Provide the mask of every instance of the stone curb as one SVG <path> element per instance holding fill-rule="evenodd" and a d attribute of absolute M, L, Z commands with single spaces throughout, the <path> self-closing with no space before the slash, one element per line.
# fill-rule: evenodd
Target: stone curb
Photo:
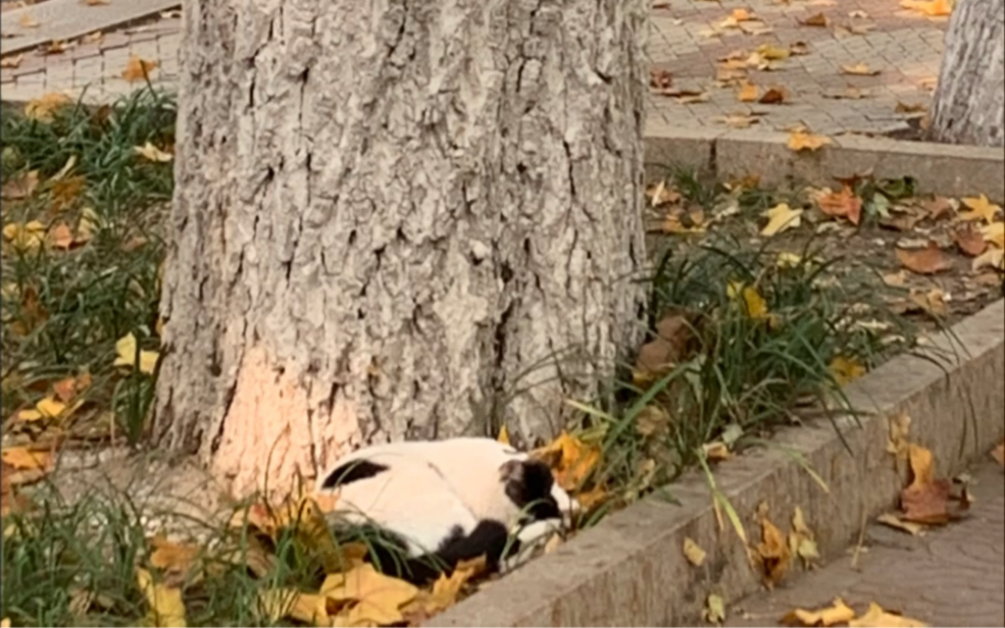
<path fill-rule="evenodd" d="M 850 402 L 862 413 L 859 418 L 815 419 L 803 426 L 781 429 L 772 440 L 776 445 L 720 464 L 714 471 L 715 481 L 743 521 L 752 546 L 761 540 L 761 529 L 752 521 L 757 504 L 766 500 L 772 520 L 786 534 L 795 505 L 801 507 L 825 560 L 837 557 L 858 537 L 867 519 L 894 508 L 907 475 L 888 451 L 889 416 L 904 411 L 912 418 L 909 439 L 932 450 L 940 477 L 960 472 L 975 456 L 982 456 L 1005 435 L 1005 304 L 1001 299 L 934 340 L 934 345 L 949 352 L 935 362 L 914 355 L 900 355 L 845 388 Z M 606 518 L 600 524 L 427 622 L 426 626 L 699 626 L 705 598 L 712 592 L 722 595 L 727 605 L 761 589 L 761 579 L 748 563 L 746 550 L 727 520 L 722 530 L 717 524 L 707 480 L 701 472 L 691 472 L 670 487 L 677 506 L 652 496 Z M 695 540 L 708 553 L 703 567 L 692 567 L 681 552 L 685 537 Z M 800 453 L 830 488 L 826 494 L 791 452 Z M 852 453 L 846 449 L 834 427 L 839 428 Z"/>
<path fill-rule="evenodd" d="M 786 146 L 788 135 L 784 133 L 743 130 L 694 129 L 668 126 L 658 121 L 649 121 L 644 132 L 647 179 L 661 176 L 660 166 L 672 164 L 703 168 L 722 178 L 736 178 L 751 174 L 758 175 L 761 183 L 770 186 L 793 182 L 817 185 L 835 185 L 835 178 L 870 172 L 878 178 L 896 178 L 910 176 L 916 179 L 918 191 L 956 197 L 983 194 L 998 202 L 1005 200 L 1005 149 L 997 148 L 953 145 L 848 135 L 832 137 L 832 143 L 816 151 L 794 152 Z"/>

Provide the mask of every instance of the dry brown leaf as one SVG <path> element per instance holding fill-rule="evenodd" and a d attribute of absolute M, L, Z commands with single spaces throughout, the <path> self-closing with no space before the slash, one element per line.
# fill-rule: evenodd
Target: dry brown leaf
<path fill-rule="evenodd" d="M 72 232 L 69 227 L 63 222 L 58 222 L 49 233 L 49 240 L 52 246 L 59 249 L 67 250 L 71 248 L 74 243 L 74 237 Z"/>
<path fill-rule="evenodd" d="M 788 569 L 790 563 L 791 555 L 786 539 L 781 532 L 769 519 L 766 512 L 762 512 L 760 519 L 760 524 L 762 528 L 762 541 L 756 546 L 756 556 L 762 568 L 762 574 L 767 588 L 772 588 L 781 581 Z"/>
<path fill-rule="evenodd" d="M 805 26 L 818 27 L 828 27 L 829 21 L 823 13 L 817 13 L 803 20 L 799 20 L 799 23 Z"/>
<path fill-rule="evenodd" d="M 0 190 L 0 196 L 4 200 L 20 200 L 30 197 L 36 189 L 39 183 L 38 170 L 30 170 L 22 173 L 9 179 Z"/>
<path fill-rule="evenodd" d="M 695 541 L 690 538 L 685 538 L 683 545 L 683 552 L 687 560 L 694 566 L 699 567 L 703 564 L 706 557 L 706 553 Z"/>
<path fill-rule="evenodd" d="M 867 612 L 859 618 L 848 621 L 849 628 L 926 628 L 928 624 L 909 618 L 897 614 L 893 614 L 883 610 L 877 603 L 871 602 Z"/>
<path fill-rule="evenodd" d="M 834 99 L 859 100 L 865 98 L 867 94 L 860 89 L 852 86 L 847 86 L 843 89 L 837 90 L 825 90 L 822 94 L 823 98 Z"/>
<path fill-rule="evenodd" d="M 146 60 L 134 55 L 132 55 L 121 73 L 122 78 L 131 83 L 143 80 L 148 80 L 154 69 L 158 67 L 159 62 L 150 60 Z"/>
<path fill-rule="evenodd" d="M 954 202 L 947 198 L 937 196 L 930 199 L 925 199 L 917 201 L 918 205 L 927 212 L 928 216 L 931 220 L 937 220 L 943 216 L 950 215 L 955 211 L 955 207 Z"/>
<path fill-rule="evenodd" d="M 896 249 L 896 256 L 903 266 L 914 273 L 923 274 L 935 274 L 952 268 L 952 261 L 934 242 L 930 242 L 926 248 L 914 250 L 900 248 Z"/>
<path fill-rule="evenodd" d="M 51 92 L 45 94 L 38 98 L 28 102 L 25 106 L 24 112 L 26 117 L 41 122 L 49 123 L 53 121 L 55 112 L 62 107 L 68 105 L 72 102 L 71 98 L 66 94 L 58 92 Z"/>
<path fill-rule="evenodd" d="M 201 547 L 189 544 L 182 544 L 171 542 L 163 535 L 158 534 L 150 542 L 153 549 L 149 557 L 150 565 L 174 576 L 186 577 L 196 563 L 197 559 L 203 551 Z"/>
<path fill-rule="evenodd" d="M 643 385 L 679 363 L 686 357 L 688 344 L 691 337 L 690 329 L 686 317 L 676 314 L 671 314 L 663 318 L 656 324 L 655 335 L 654 339 L 642 346 L 637 357 L 633 376 L 639 385 Z"/>
<path fill-rule="evenodd" d="M 922 113 L 927 112 L 928 106 L 924 103 L 911 104 L 898 101 L 894 109 L 895 113 L 909 114 L 916 113 Z"/>
<path fill-rule="evenodd" d="M 802 41 L 798 41 L 790 44 L 789 49 L 792 55 L 800 56 L 804 55 L 808 55 L 810 51 L 807 43 Z"/>
<path fill-rule="evenodd" d="M 839 597 L 834 599 L 831 606 L 814 611 L 809 611 L 802 609 L 795 609 L 784 616 L 780 622 L 786 625 L 794 625 L 811 627 L 816 626 L 828 627 L 847 622 L 855 618 L 855 612 Z"/>
<path fill-rule="evenodd" d="M 486 571 L 486 560 L 484 556 L 473 560 L 459 562 L 450 577 L 442 574 L 434 584 L 431 591 L 425 595 L 420 595 L 412 602 L 401 610 L 406 614 L 410 614 L 418 605 L 427 616 L 444 610 L 455 604 L 458 596 L 466 584 L 474 577 Z M 557 535 L 553 536 L 561 541 L 561 537 Z"/>
<path fill-rule="evenodd" d="M 797 152 L 806 150 L 811 151 L 815 151 L 826 145 L 831 144 L 832 140 L 829 137 L 811 134 L 803 131 L 792 131 L 787 141 L 787 146 L 792 150 Z"/>
<path fill-rule="evenodd" d="M 842 65 L 841 67 L 842 73 L 850 75 L 869 76 L 875 76 L 880 74 L 880 70 L 876 70 L 869 68 L 869 66 L 863 63 L 859 63 L 854 65 Z"/>
<path fill-rule="evenodd" d="M 862 201 L 847 184 L 838 192 L 829 192 L 817 198 L 818 206 L 824 214 L 834 217 L 845 217 L 854 225 L 858 225 L 861 219 Z"/>
<path fill-rule="evenodd" d="M 904 512 L 903 519 L 917 523 L 930 524 L 944 524 L 957 517 L 947 509 L 951 492 L 951 482 L 946 479 L 934 479 L 934 458 L 930 450 L 911 443 L 909 450 L 909 458 L 913 479 L 910 485 L 901 492 L 901 507 Z"/>
<path fill-rule="evenodd" d="M 987 244 L 982 233 L 969 224 L 961 226 L 954 230 L 953 235 L 955 243 L 963 253 L 971 257 L 976 257 L 986 250 Z"/>
<path fill-rule="evenodd" d="M 778 86 L 772 86 L 756 101 L 761 104 L 780 104 L 784 102 L 788 99 L 788 92 L 784 87 Z"/>
<path fill-rule="evenodd" d="M 666 186 L 665 182 L 662 181 L 655 185 L 647 186 L 645 193 L 650 202 L 650 206 L 654 208 L 664 205 L 677 203 L 681 198 L 680 193 L 670 187 Z"/>
<path fill-rule="evenodd" d="M 673 76 L 670 71 L 663 69 L 654 69 L 656 68 L 650 70 L 650 86 L 659 89 L 667 89 L 672 87 L 673 80 Z"/>

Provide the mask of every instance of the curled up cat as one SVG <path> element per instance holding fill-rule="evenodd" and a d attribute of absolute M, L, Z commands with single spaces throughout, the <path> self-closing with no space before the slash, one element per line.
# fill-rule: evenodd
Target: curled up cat
<path fill-rule="evenodd" d="M 352 530 L 369 529 L 381 540 L 370 544 L 367 560 L 377 563 L 381 571 L 424 585 L 443 573 L 450 574 L 459 562 L 485 555 L 489 570 L 509 570 L 523 562 L 534 548 L 568 525 L 579 504 L 555 483 L 549 466 L 494 439 L 469 437 L 435 441 L 406 441 L 366 447 L 343 457 L 318 478 L 317 491 L 337 494 L 337 509 L 333 522 L 338 537 Z"/>

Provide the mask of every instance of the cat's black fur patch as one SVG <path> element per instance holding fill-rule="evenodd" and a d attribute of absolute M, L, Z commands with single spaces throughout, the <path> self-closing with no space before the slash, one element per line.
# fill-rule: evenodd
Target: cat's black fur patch
<path fill-rule="evenodd" d="M 417 557 L 407 557 L 406 545 L 403 540 L 386 531 L 380 531 L 381 540 L 375 541 L 372 536 L 365 560 L 375 564 L 382 573 L 401 578 L 420 587 L 434 581 L 442 574 L 450 575 L 459 562 L 474 559 L 486 554 L 487 568 L 494 572 L 507 549 L 508 533 L 506 528 L 500 521 L 483 520 L 466 536 L 458 525 L 441 544 L 437 551 L 429 555 Z M 514 539 L 509 544 L 509 553 L 518 552 L 520 545 L 519 540 Z"/>
<path fill-rule="evenodd" d="M 523 469 L 519 480 L 512 480 L 507 482 L 505 488 L 506 495 L 521 509 L 526 509 L 524 517 L 534 520 L 539 520 L 562 517 L 558 504 L 552 494 L 554 480 L 551 469 L 545 462 L 538 460 L 527 460 L 522 462 Z"/>
<path fill-rule="evenodd" d="M 388 466 L 366 460 L 353 460 L 334 469 L 324 481 L 321 486 L 322 489 L 329 489 L 361 480 L 371 478 L 389 469 Z"/>

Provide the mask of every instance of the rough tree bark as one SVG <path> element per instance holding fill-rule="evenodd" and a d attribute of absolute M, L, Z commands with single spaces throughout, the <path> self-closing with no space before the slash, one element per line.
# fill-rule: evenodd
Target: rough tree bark
<path fill-rule="evenodd" d="M 563 396 L 590 394 L 612 370 L 617 350 L 637 340 L 643 293 L 626 279 L 645 262 L 641 214 L 642 39 L 647 7 L 643 0 L 187 0 L 185 8 L 173 233 L 163 291 L 164 345 L 153 434 L 162 447 L 199 453 L 239 491 L 269 483 L 281 487 L 359 443 L 488 432 L 503 421 L 526 437 L 554 431 Z"/>
<path fill-rule="evenodd" d="M 958 0 L 952 13 L 946 38 L 946 48 L 943 58 L 932 110 L 931 139 L 941 142 L 999 147 L 1005 145 L 1005 0 Z"/>

